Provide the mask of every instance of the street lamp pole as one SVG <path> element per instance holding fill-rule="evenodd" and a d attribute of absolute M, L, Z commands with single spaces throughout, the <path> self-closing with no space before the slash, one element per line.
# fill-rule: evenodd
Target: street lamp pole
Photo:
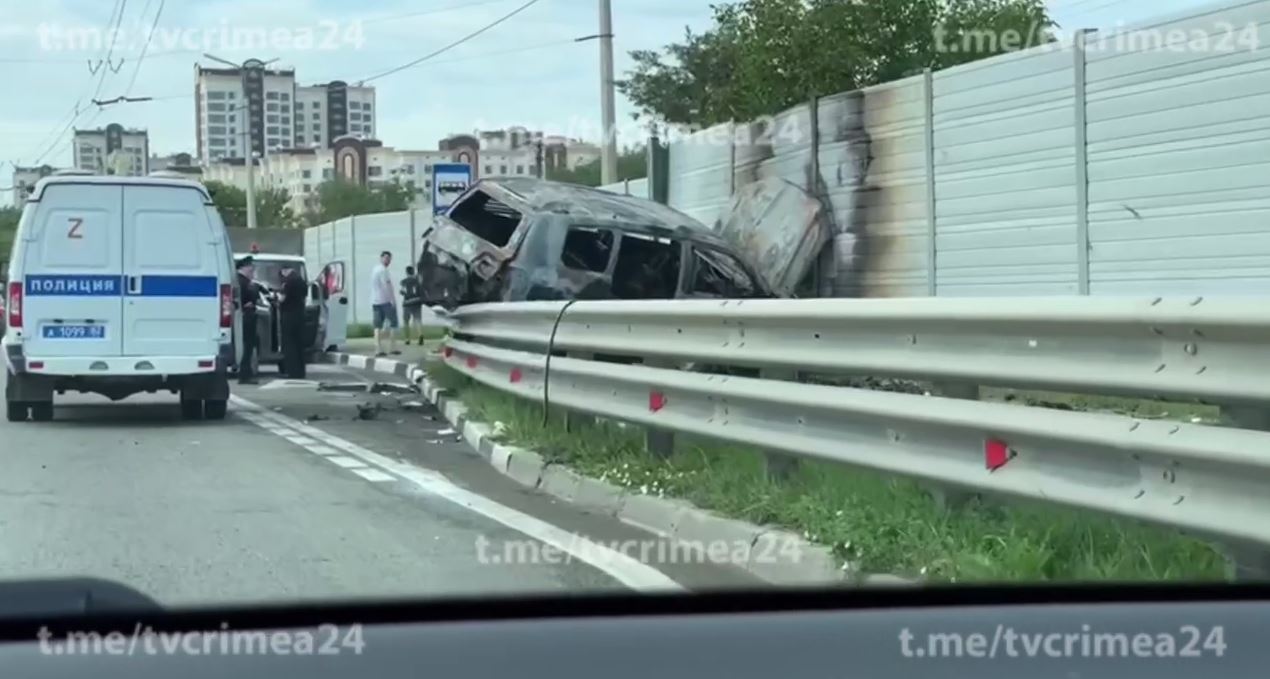
<path fill-rule="evenodd" d="M 617 182 L 617 154 L 615 100 L 615 87 L 613 41 L 611 0 L 599 0 L 600 46 L 603 133 L 602 150 L 601 181 L 605 186 Z"/>
<path fill-rule="evenodd" d="M 246 194 L 247 224 L 247 229 L 257 229 L 257 216 L 254 183 L 254 178 L 255 152 L 249 149 L 247 153 Z"/>

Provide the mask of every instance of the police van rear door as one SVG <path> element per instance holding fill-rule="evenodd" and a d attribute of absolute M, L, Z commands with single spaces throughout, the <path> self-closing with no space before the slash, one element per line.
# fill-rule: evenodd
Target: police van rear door
<path fill-rule="evenodd" d="M 124 188 L 123 215 L 124 332 L 123 353 L 128 356 L 177 356 L 216 357 L 220 343 L 222 310 L 220 269 L 224 255 L 224 234 L 211 223 L 201 194 L 196 188 L 156 185 L 130 185 Z"/>
<path fill-rule="evenodd" d="M 23 280 L 23 325 L 25 352 L 28 357 L 118 356 L 122 350 L 122 187 L 118 185 L 83 183 L 49 183 L 35 206 L 28 206 L 27 221 L 21 230 L 24 243 L 21 269 Z"/>

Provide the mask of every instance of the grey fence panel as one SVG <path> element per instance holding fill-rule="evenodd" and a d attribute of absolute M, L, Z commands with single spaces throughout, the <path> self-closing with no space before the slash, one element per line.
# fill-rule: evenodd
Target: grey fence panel
<path fill-rule="evenodd" d="M 1178 293 L 1211 294 L 1263 294 L 1270 290 L 1270 113 L 1270 2 L 1262 0 L 1210 12 L 1160 21 L 1150 31 L 1091 38 L 1087 57 L 1090 224 L 1091 294 Z M 1188 39 L 1172 48 L 1158 41 L 1172 33 Z"/>
<path fill-rule="evenodd" d="M 1071 294 L 1077 293 L 1076 238 L 1076 193 L 1074 163 L 1073 55 L 1070 47 L 1045 47 L 939 72 L 934 75 L 937 295 L 964 296 Z"/>
<path fill-rule="evenodd" d="M 695 133 L 671 142 L 669 149 L 672 178 L 669 189 L 668 205 L 707 225 L 713 225 L 731 197 L 733 140 L 735 136 L 734 126 L 729 123 Z"/>

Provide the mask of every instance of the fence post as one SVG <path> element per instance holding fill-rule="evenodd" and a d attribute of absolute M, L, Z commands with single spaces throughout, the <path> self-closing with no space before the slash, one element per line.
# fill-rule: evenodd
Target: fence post
<path fill-rule="evenodd" d="M 655 202 L 662 204 L 668 204 L 669 179 L 669 148 L 661 142 L 655 131 L 649 138 L 647 154 L 649 190 L 649 198 Z"/>
<path fill-rule="evenodd" d="M 936 192 L 935 161 L 934 109 L 933 72 L 928 67 L 923 73 L 924 101 L 924 134 L 926 189 L 927 234 L 928 239 L 927 246 L 927 294 L 932 297 L 937 296 L 937 243 Z"/>
<path fill-rule="evenodd" d="M 1086 108 L 1086 57 L 1085 40 L 1089 29 L 1082 29 L 1074 35 L 1074 114 L 1075 146 L 1076 230 L 1078 293 L 1087 296 L 1090 292 L 1088 209 L 1089 205 L 1088 192 L 1088 170 Z"/>
<path fill-rule="evenodd" d="M 765 450 L 764 455 L 765 465 L 768 478 L 772 480 L 786 480 L 798 471 L 800 465 L 799 458 L 787 454 Z M 799 372 L 790 370 L 761 369 L 758 376 L 763 379 L 791 381 L 799 381 Z"/>
<path fill-rule="evenodd" d="M 356 223 L 356 216 L 354 215 L 349 217 L 350 221 L 350 241 L 351 245 L 350 260 L 350 265 L 352 284 L 351 289 L 355 295 L 352 301 L 352 307 L 351 311 L 354 323 L 360 323 L 361 321 L 358 311 L 360 307 L 359 301 L 362 296 L 359 283 L 357 261 L 357 246 Z"/>

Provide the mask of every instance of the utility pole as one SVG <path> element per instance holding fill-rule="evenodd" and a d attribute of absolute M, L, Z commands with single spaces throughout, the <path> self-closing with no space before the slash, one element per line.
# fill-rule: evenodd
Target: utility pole
<path fill-rule="evenodd" d="M 247 221 L 247 229 L 257 229 L 257 220 L 256 205 L 254 185 L 254 166 L 256 161 L 254 152 L 249 149 L 247 153 L 246 195 Z"/>
<path fill-rule="evenodd" d="M 599 0 L 600 24 L 600 45 L 603 133 L 601 175 L 602 184 L 607 185 L 617 182 L 617 152 L 615 106 L 615 87 L 612 18 L 611 0 Z"/>

